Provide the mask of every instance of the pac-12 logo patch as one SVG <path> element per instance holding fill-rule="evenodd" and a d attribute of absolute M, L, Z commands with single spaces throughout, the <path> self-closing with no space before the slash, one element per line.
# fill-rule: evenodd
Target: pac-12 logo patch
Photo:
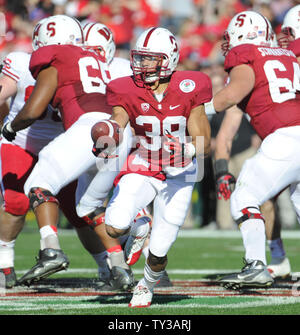
<path fill-rule="evenodd" d="M 179 88 L 185 93 L 187 93 L 191 92 L 195 89 L 195 85 L 196 86 L 194 81 L 189 79 L 186 79 L 180 82 L 182 83 L 179 84 Z"/>

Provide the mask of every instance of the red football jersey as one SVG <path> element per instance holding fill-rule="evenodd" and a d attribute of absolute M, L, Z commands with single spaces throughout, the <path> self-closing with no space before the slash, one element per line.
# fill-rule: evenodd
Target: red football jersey
<path fill-rule="evenodd" d="M 58 108 L 62 118 L 64 128 L 67 129 L 84 113 L 97 111 L 111 114 L 112 109 L 107 104 L 105 95 L 106 91 L 106 87 L 108 80 L 106 76 L 108 72 L 107 65 L 100 60 L 94 52 L 88 51 L 80 47 L 71 45 L 50 45 L 38 49 L 32 54 L 30 62 L 30 70 L 34 78 L 36 79 L 40 71 L 47 67 L 52 66 L 57 69 L 58 77 L 58 86 L 51 103 L 54 108 Z"/>
<path fill-rule="evenodd" d="M 297 39 L 289 43 L 288 48 L 290 50 L 294 53 L 296 57 L 299 57 L 300 55 L 300 39 Z"/>
<path fill-rule="evenodd" d="M 137 86 L 133 77 L 125 77 L 114 80 L 109 83 L 107 87 L 107 101 L 112 106 L 122 106 L 127 112 L 129 116 L 131 127 L 133 127 L 138 140 L 138 149 L 133 153 L 139 157 L 130 156 L 127 162 L 132 162 L 135 167 L 141 166 L 139 172 L 145 174 L 154 176 L 158 178 L 163 178 L 161 174 L 164 166 L 180 166 L 176 157 L 172 160 L 168 151 L 164 145 L 166 139 L 165 135 L 169 133 L 184 143 L 188 135 L 187 122 L 192 109 L 211 100 L 212 96 L 212 86 L 210 78 L 204 73 L 193 71 L 178 71 L 173 73 L 168 87 L 164 93 L 162 100 L 156 98 L 151 90 L 146 88 Z M 181 161 L 181 167 L 191 162 Z"/>
<path fill-rule="evenodd" d="M 255 73 L 255 85 L 252 91 L 238 106 L 251 117 L 251 124 L 262 139 L 279 128 L 300 125 L 300 69 L 296 58 L 293 52 L 286 49 L 257 46 L 248 44 L 237 46 L 230 50 L 225 59 L 224 69 L 228 72 L 234 67 L 243 64 L 251 66 Z"/>

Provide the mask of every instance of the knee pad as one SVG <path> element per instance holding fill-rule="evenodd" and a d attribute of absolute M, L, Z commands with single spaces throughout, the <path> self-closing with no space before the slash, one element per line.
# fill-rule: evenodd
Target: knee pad
<path fill-rule="evenodd" d="M 59 204 L 59 202 L 55 196 L 49 191 L 40 189 L 41 188 L 32 188 L 29 192 L 29 196 L 30 206 L 32 210 L 36 210 L 34 209 L 43 203 L 48 202 L 52 202 L 57 204 L 58 206 Z"/>
<path fill-rule="evenodd" d="M 106 209 L 105 207 L 100 207 L 98 208 L 97 208 L 91 213 L 81 218 L 88 224 L 88 225 L 94 229 L 95 227 L 105 223 L 105 215 L 103 215 L 95 219 L 95 217 L 101 214 L 104 214 Z"/>
<path fill-rule="evenodd" d="M 164 257 L 159 257 L 152 254 L 150 250 L 149 251 L 148 259 L 150 264 L 154 266 L 159 265 L 161 265 L 165 263 L 166 261 L 167 263 L 167 255 L 163 256 Z"/>
<path fill-rule="evenodd" d="M 245 207 L 247 208 L 243 208 L 240 212 L 241 212 L 241 216 L 237 219 L 235 221 L 238 226 L 239 226 L 245 221 L 249 219 L 256 219 L 263 220 L 263 222 L 265 222 L 264 218 L 260 211 L 257 207 Z"/>

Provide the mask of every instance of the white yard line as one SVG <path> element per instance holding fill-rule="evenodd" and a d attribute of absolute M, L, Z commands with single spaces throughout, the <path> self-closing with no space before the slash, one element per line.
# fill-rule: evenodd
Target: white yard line
<path fill-rule="evenodd" d="M 241 239 L 241 234 L 239 230 L 215 230 L 195 229 L 183 229 L 179 231 L 178 237 L 181 238 L 233 238 L 237 238 Z M 300 237 L 300 230 L 283 230 L 281 233 L 282 238 L 285 239 L 299 239 Z M 75 230 L 70 229 L 59 229 L 58 232 L 59 235 L 76 235 L 77 237 Z"/>

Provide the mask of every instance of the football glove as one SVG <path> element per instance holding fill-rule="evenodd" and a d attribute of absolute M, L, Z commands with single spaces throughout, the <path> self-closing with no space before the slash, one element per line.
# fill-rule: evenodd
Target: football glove
<path fill-rule="evenodd" d="M 235 177 L 228 171 L 228 161 L 225 159 L 217 159 L 215 163 L 216 182 L 217 192 L 217 198 L 220 200 L 223 196 L 224 200 L 228 200 L 230 197 L 232 192 L 233 192 L 236 181 Z"/>
<path fill-rule="evenodd" d="M 171 135 L 169 131 L 166 131 L 165 135 L 167 139 L 168 140 L 164 142 L 165 147 L 166 146 L 170 152 L 170 158 L 180 157 L 192 158 L 195 154 L 196 153 L 195 146 L 191 143 L 181 143 L 178 138 Z"/>
<path fill-rule="evenodd" d="M 236 182 L 235 177 L 229 172 L 225 174 L 219 176 L 216 181 L 217 185 L 217 196 L 219 200 L 222 199 L 223 196 L 224 200 L 228 200 L 230 198 L 231 194 L 232 193 Z"/>
<path fill-rule="evenodd" d="M 104 159 L 106 162 L 109 158 L 110 159 L 118 157 L 118 155 L 114 155 L 110 153 L 108 148 L 97 148 L 97 146 L 95 142 L 93 145 L 92 152 L 96 157 Z"/>
<path fill-rule="evenodd" d="M 11 123 L 9 122 L 5 124 L 4 125 L 1 130 L 1 133 L 4 138 L 11 142 L 15 139 L 16 135 L 16 133 L 11 127 Z"/>

